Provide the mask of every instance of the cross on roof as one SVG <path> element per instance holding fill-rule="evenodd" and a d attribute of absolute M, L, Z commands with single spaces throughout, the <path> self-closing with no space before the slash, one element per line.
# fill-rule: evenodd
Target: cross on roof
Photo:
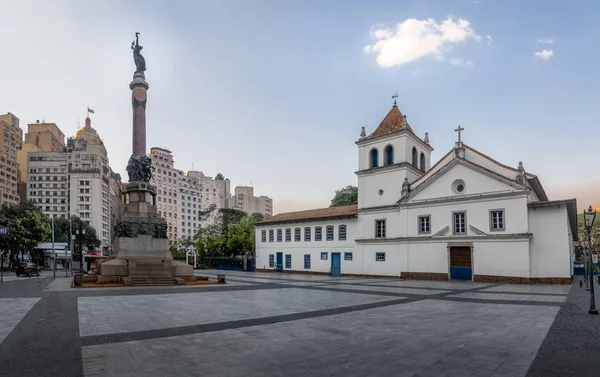
<path fill-rule="evenodd" d="M 398 98 L 397 90 L 394 95 L 390 98 L 394 99 L 394 106 L 398 106 L 397 105 L 396 99 Z"/>
<path fill-rule="evenodd" d="M 465 130 L 459 125 L 457 129 L 453 130 L 456 132 L 458 132 L 458 141 L 460 144 L 461 140 L 461 131 Z"/>

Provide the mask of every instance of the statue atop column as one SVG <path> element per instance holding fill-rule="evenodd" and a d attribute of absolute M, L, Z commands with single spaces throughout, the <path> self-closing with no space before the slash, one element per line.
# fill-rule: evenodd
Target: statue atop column
<path fill-rule="evenodd" d="M 144 58 L 141 54 L 141 50 L 143 49 L 143 46 L 139 45 L 139 32 L 135 32 L 136 37 L 135 41 L 133 41 L 131 45 L 131 49 L 133 50 L 133 54 L 134 60 L 136 67 L 136 73 L 143 73 L 146 69 L 146 63 Z"/>

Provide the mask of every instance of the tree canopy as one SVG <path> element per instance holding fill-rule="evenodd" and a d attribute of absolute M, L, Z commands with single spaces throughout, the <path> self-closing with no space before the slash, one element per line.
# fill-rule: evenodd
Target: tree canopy
<path fill-rule="evenodd" d="M 101 245 L 101 241 L 98 237 L 95 228 L 89 225 L 76 216 L 71 216 L 72 226 L 72 233 L 75 234 L 77 230 L 81 229 L 85 231 L 85 233 L 82 237 L 82 245 L 89 250 L 95 250 Z M 55 242 L 66 242 L 70 244 L 71 236 L 71 227 L 69 219 L 63 218 L 55 218 L 54 222 L 55 236 Z M 79 247 L 79 236 L 76 237 L 76 247 Z"/>
<path fill-rule="evenodd" d="M 38 244 L 49 240 L 51 233 L 50 223 L 37 206 L 31 202 L 25 202 L 18 205 L 13 205 L 3 204 L 0 208 L 0 225 L 4 226 L 8 229 L 5 235 L 0 236 L 0 265 L 1 267 L 8 258 L 9 264 L 10 268 L 18 261 L 19 257 L 23 258 L 25 252 L 29 252 L 33 259 L 35 256 L 33 251 Z M 37 259 L 35 262 L 40 263 Z"/>
<path fill-rule="evenodd" d="M 343 206 L 350 205 L 358 203 L 358 187 L 349 185 L 335 191 L 335 195 L 331 201 L 331 207 Z"/>
<path fill-rule="evenodd" d="M 199 213 L 199 219 L 201 223 L 200 228 L 193 237 L 180 238 L 176 244 L 172 245 L 171 250 L 173 257 L 180 260 L 185 260 L 186 251 L 193 247 L 199 258 L 200 264 L 205 258 L 226 257 L 233 257 L 246 255 L 251 256 L 255 256 L 255 234 L 254 225 L 256 222 L 264 220 L 264 215 L 258 213 L 248 214 L 242 211 L 235 209 L 219 209 L 213 206 Z"/>

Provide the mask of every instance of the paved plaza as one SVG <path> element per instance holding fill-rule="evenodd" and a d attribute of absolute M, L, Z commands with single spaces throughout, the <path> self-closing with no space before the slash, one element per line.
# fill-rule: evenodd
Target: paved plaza
<path fill-rule="evenodd" d="M 587 292 L 575 284 L 568 286 L 505 285 L 476 283 L 409 281 L 391 279 L 334 277 L 317 275 L 227 272 L 228 285 L 152 288 L 113 288 L 71 289 L 66 278 L 12 279 L 0 284 L 0 376 L 269 376 L 596 376 L 600 370 L 600 318 L 587 315 Z M 216 278 L 216 271 L 202 271 L 206 275 Z"/>

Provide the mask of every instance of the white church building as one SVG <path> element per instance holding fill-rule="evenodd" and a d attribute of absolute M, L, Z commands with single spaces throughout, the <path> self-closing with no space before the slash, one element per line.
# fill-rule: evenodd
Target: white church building
<path fill-rule="evenodd" d="M 321 273 L 336 275 L 355 275 L 400 277 L 406 279 L 445 280 L 469 280 L 483 282 L 524 283 L 569 283 L 572 277 L 574 253 L 573 241 L 577 236 L 576 199 L 549 200 L 538 177 L 526 171 L 520 162 L 517 167 L 507 166 L 463 143 L 458 129 L 458 142 L 435 164 L 431 166 L 431 146 L 426 132 L 424 139 L 418 137 L 395 104 L 374 132 L 367 136 L 364 127 L 357 142 L 359 157 L 358 176 L 358 205 L 344 206 L 278 214 L 256 225 L 256 269 L 267 271 Z"/>

